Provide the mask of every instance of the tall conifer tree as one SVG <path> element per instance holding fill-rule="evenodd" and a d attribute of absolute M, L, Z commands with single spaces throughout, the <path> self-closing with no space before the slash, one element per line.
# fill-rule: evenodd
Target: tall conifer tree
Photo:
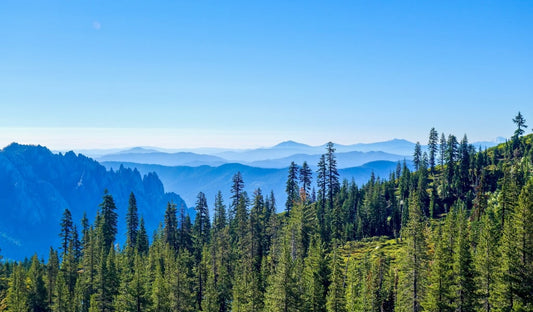
<path fill-rule="evenodd" d="M 106 251 L 113 245 L 117 232 L 117 220 L 118 216 L 116 211 L 116 207 L 113 198 L 106 189 L 104 192 L 103 201 L 99 206 L 100 207 L 102 222 L 100 223 L 102 236 L 103 240 L 103 246 Z"/>
<path fill-rule="evenodd" d="M 436 163 L 436 159 L 438 151 L 438 132 L 434 129 L 436 128 L 432 128 L 430 131 L 428 143 L 429 157 L 429 166 L 432 173 L 434 172 L 435 167 Z"/>
<path fill-rule="evenodd" d="M 60 226 L 61 226 L 61 230 L 59 235 L 61 239 L 61 245 L 62 253 L 63 255 L 67 253 L 71 239 L 72 235 L 72 229 L 73 225 L 72 216 L 70 210 L 66 208 L 63 213 Z"/>
<path fill-rule="evenodd" d="M 288 170 L 288 175 L 286 185 L 287 200 L 286 201 L 286 208 L 287 216 L 289 215 L 292 208 L 299 199 L 298 175 L 298 166 L 292 161 Z"/>
<path fill-rule="evenodd" d="M 126 245 L 130 247 L 136 247 L 136 242 L 139 223 L 138 210 L 135 196 L 133 192 L 131 192 L 129 197 L 129 201 L 127 213 L 126 217 L 127 235 Z"/>
<path fill-rule="evenodd" d="M 240 172 L 238 172 L 233 176 L 232 181 L 233 183 L 231 189 L 231 203 L 229 211 L 229 219 L 230 221 L 235 217 L 237 206 L 244 190 L 244 183 L 243 178 Z"/>
<path fill-rule="evenodd" d="M 169 202 L 165 211 L 164 222 L 164 239 L 165 243 L 169 245 L 172 248 L 177 251 L 179 247 L 178 240 L 178 227 L 177 214 L 176 216 L 177 210 L 175 204 Z"/>
<path fill-rule="evenodd" d="M 400 282 L 400 290 L 403 292 L 398 296 L 400 297 L 399 308 L 400 311 L 409 311 L 416 312 L 421 311 L 421 303 L 424 297 L 427 260 L 426 230 L 425 219 L 422 213 L 418 194 L 414 191 L 409 198 L 409 220 L 403 234 L 407 242 L 405 257 L 402 264 L 404 275 Z"/>
<path fill-rule="evenodd" d="M 308 165 L 306 161 L 304 161 L 302 166 L 300 169 L 299 176 L 300 182 L 304 191 L 306 196 L 305 197 L 306 200 L 309 201 L 311 200 L 311 189 L 312 175 L 312 171 L 310 167 Z"/>
<path fill-rule="evenodd" d="M 346 311 L 346 304 L 344 284 L 345 263 L 339 249 L 335 246 L 330 257 L 331 258 L 330 263 L 331 279 L 330 277 L 331 282 L 328 289 L 326 307 L 327 312 L 342 312 Z"/>

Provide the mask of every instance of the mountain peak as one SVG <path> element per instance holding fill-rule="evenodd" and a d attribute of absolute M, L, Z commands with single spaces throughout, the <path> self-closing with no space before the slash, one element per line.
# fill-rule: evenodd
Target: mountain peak
<path fill-rule="evenodd" d="M 290 140 L 286 141 L 284 141 L 272 147 L 275 148 L 287 148 L 304 147 L 308 147 L 308 145 Z"/>
<path fill-rule="evenodd" d="M 388 142 L 407 143 L 413 143 L 405 139 L 401 139 L 395 138 L 391 140 Z M 387 142 L 386 140 L 385 142 Z"/>
<path fill-rule="evenodd" d="M 153 149 L 151 149 L 143 147 L 135 147 L 119 152 L 122 153 L 149 153 L 158 152 L 157 150 Z"/>

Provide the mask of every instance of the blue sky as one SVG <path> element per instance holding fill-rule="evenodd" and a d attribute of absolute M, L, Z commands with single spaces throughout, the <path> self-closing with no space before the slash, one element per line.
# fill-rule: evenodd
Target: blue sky
<path fill-rule="evenodd" d="M 519 110 L 533 124 L 533 1 L 37 1 L 9 0 L 0 4 L 0 145 L 13 141 L 47 145 L 53 148 L 85 148 L 154 145 L 177 148 L 206 146 L 241 147 L 267 146 L 288 139 L 318 145 L 329 140 L 347 144 L 400 138 L 425 141 L 430 128 L 460 136 L 467 133 L 471 141 L 492 139 L 498 136 L 510 136 L 515 128 L 511 120 Z"/>

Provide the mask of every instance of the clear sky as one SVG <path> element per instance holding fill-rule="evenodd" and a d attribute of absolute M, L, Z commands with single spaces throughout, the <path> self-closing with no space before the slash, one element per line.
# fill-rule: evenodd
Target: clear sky
<path fill-rule="evenodd" d="M 45 1 L 3 0 L 0 5 L 0 145 L 13 141 L 47 145 L 53 148 L 85 148 L 147 145 L 176 148 L 205 146 L 250 147 L 271 145 L 288 139 L 310 144 L 319 144 L 330 141 L 347 144 L 400 138 L 425 141 L 430 128 L 460 136 L 467 132 L 471 141 L 489 140 L 499 136 L 510 137 L 514 129 L 511 119 L 520 110 L 533 127 L 533 1 L 197 1 Z"/>

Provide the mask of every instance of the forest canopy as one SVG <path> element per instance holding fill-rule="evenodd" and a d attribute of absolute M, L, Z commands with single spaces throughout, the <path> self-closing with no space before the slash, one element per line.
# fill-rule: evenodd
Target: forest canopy
<path fill-rule="evenodd" d="M 112 194 L 105 192 L 92 225 L 86 216 L 78 223 L 67 208 L 58 222 L 61 244 L 51 249 L 46 262 L 36 256 L 21 262 L 6 261 L 0 262 L 0 311 L 335 311 L 533 311 L 533 134 L 525 135 L 526 119 L 519 113 L 513 120 L 517 129 L 507 142 L 483 151 L 470 145 L 466 135 L 461 138 L 430 130 L 426 149 L 418 142 L 413 153 L 415 170 L 411 171 L 404 162 L 386 178 L 373 176 L 363 185 L 339 180 L 334 145 L 329 143 L 317 166 L 316 181 L 312 181 L 312 172 L 308 164 L 290 164 L 286 184 L 287 202 L 276 204 L 275 195 L 258 189 L 250 195 L 243 191 L 246 182 L 238 171 L 231 181 L 231 198 L 225 201 L 220 191 L 215 199 L 214 216 L 209 216 L 208 201 L 201 191 L 196 198 L 194 223 L 184 210 L 171 202 L 167 204 L 161 225 L 155 233 L 147 233 L 142 216 L 138 213 L 135 194 L 131 193 L 126 216 L 118 216 Z M 117 222 L 126 222 L 127 233 L 117 233 Z M 116 245 L 117 235 L 126 235 L 125 246 Z M 278 205 L 286 207 L 282 213 L 275 212 Z"/>

